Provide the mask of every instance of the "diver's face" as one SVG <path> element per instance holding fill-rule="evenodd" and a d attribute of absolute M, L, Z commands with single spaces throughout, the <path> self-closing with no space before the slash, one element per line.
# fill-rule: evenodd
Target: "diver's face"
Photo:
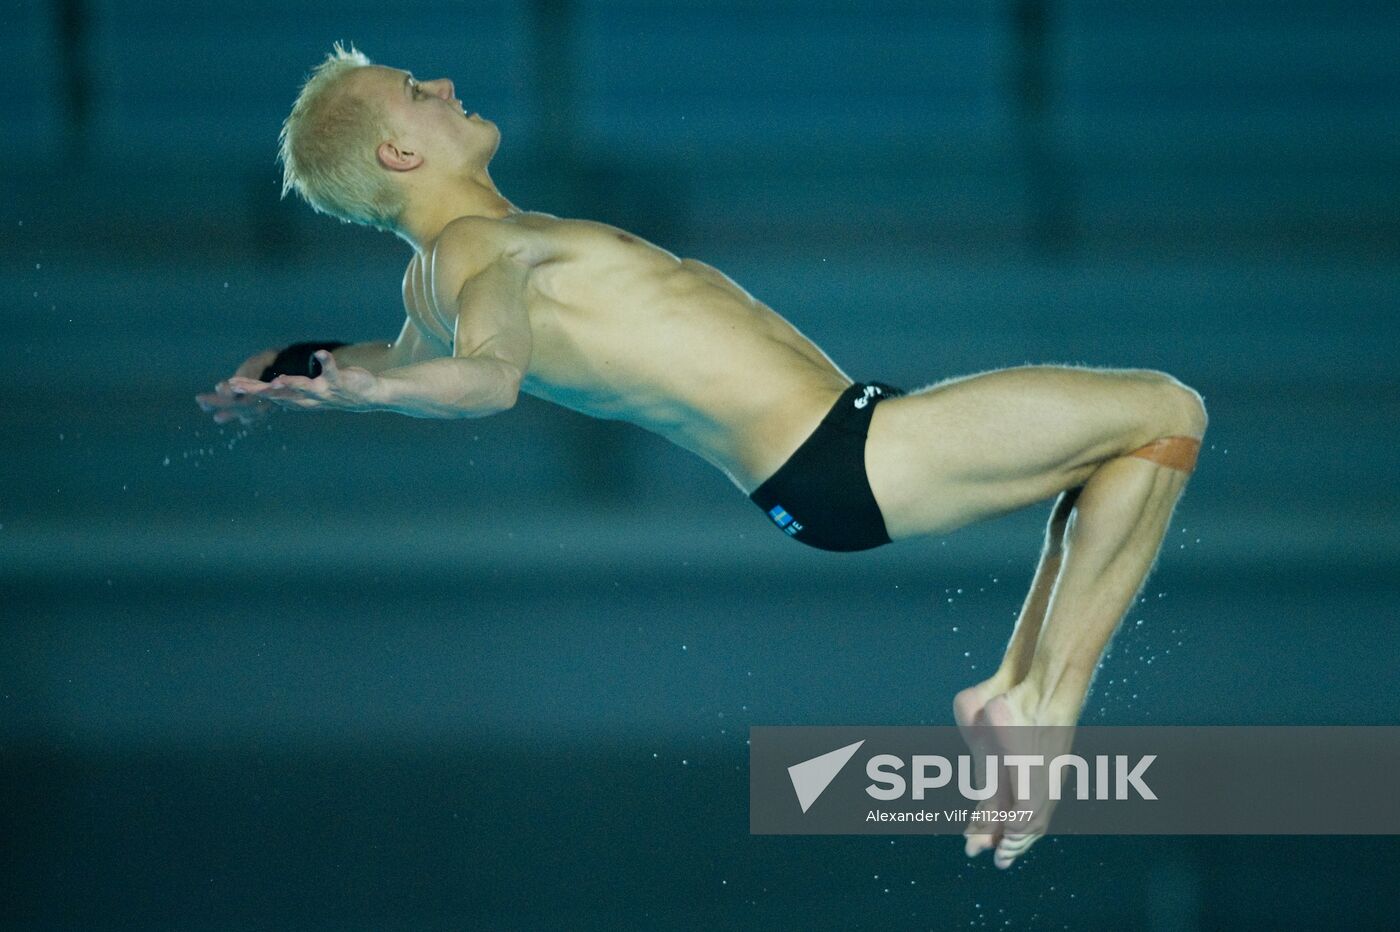
<path fill-rule="evenodd" d="M 364 70 L 361 92 L 379 100 L 385 108 L 398 137 L 394 142 L 407 150 L 420 154 L 425 162 L 451 166 L 464 161 L 471 164 L 486 164 L 499 144 L 499 132 L 495 124 L 474 113 L 467 112 L 456 97 L 453 82 L 445 77 L 422 82 L 404 70 L 372 66 Z"/>

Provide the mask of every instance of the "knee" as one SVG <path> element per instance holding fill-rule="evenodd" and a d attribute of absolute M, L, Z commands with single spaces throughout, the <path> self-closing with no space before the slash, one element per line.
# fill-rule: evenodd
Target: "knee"
<path fill-rule="evenodd" d="M 1203 437 L 1208 425 L 1208 417 L 1203 398 L 1198 391 L 1178 381 L 1174 380 L 1184 426 L 1179 430 L 1180 435 L 1189 436 L 1199 439 Z"/>
<path fill-rule="evenodd" d="M 1204 436 L 1208 423 L 1207 411 L 1201 394 L 1167 373 L 1152 371 L 1144 371 L 1144 375 L 1155 384 L 1160 400 L 1157 410 L 1159 423 L 1153 426 L 1160 436 L 1187 436 L 1199 439 Z"/>

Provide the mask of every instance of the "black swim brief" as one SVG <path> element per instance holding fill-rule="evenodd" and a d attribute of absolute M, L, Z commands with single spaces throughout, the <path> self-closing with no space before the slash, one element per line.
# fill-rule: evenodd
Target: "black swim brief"
<path fill-rule="evenodd" d="M 881 511 L 871 491 L 865 467 L 864 452 L 868 428 L 875 407 L 880 401 L 905 394 L 900 390 L 878 382 L 853 384 L 843 392 L 818 427 L 779 469 L 749 496 L 779 528 L 801 542 L 828 551 L 859 551 L 890 543 Z"/>

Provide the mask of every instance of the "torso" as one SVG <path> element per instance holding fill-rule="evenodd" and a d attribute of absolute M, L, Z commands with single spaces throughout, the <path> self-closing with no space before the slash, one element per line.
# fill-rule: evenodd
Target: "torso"
<path fill-rule="evenodd" d="M 704 457 L 723 470 L 747 493 L 773 473 L 812 431 L 850 380 L 806 336 L 719 271 L 699 261 L 682 259 L 610 225 L 522 213 L 497 222 L 524 236 L 545 240 L 550 257 L 533 268 L 525 291 L 533 342 L 531 359 L 522 387 L 526 392 L 591 416 L 630 421 Z M 404 292 L 407 314 L 444 354 L 451 354 L 455 309 L 434 298 L 423 263 L 416 255 L 407 272 Z"/>

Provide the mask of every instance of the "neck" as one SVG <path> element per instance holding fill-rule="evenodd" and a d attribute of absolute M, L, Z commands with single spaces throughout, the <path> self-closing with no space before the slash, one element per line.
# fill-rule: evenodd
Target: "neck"
<path fill-rule="evenodd" d="M 420 253 L 425 252 L 450 222 L 461 217 L 472 216 L 499 219 L 522 212 L 499 193 L 486 171 L 482 169 L 479 173 L 444 187 L 425 188 L 411 193 L 408 205 L 401 216 L 396 234 Z"/>

